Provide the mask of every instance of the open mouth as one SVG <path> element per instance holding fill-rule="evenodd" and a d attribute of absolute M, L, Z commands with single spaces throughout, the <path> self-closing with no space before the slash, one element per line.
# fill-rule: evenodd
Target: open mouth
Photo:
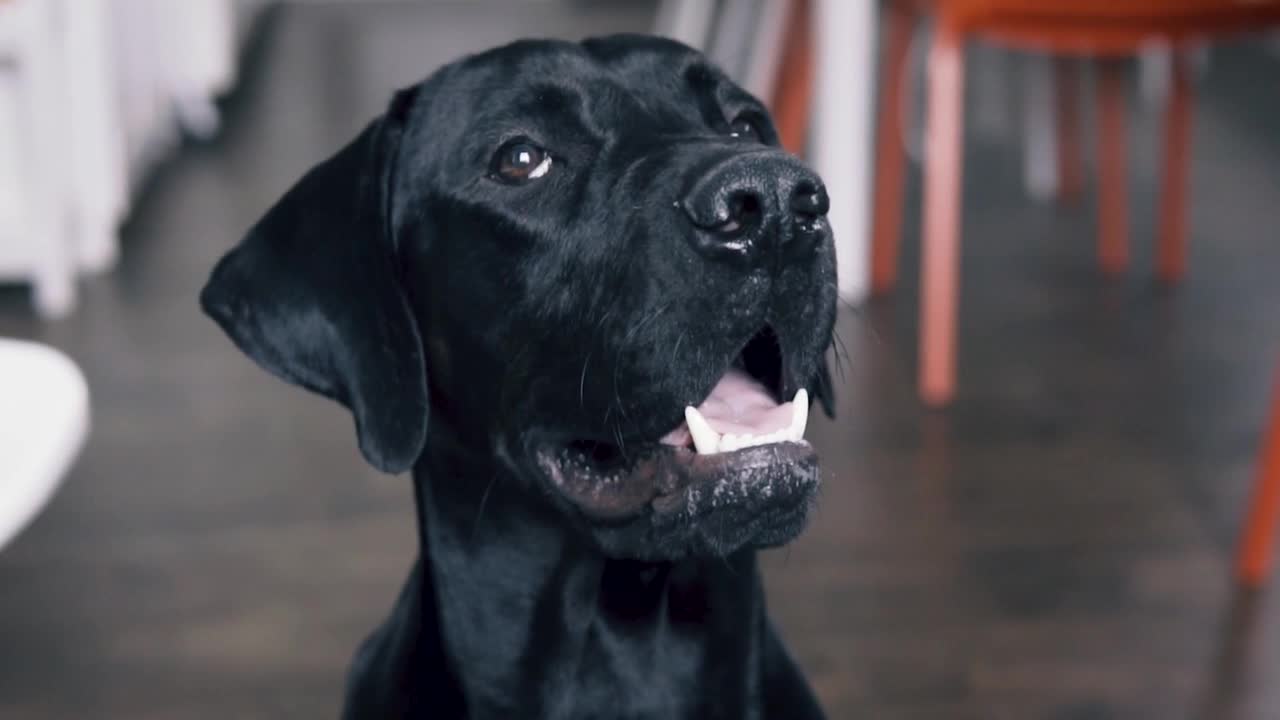
<path fill-rule="evenodd" d="M 783 369 L 778 341 L 771 328 L 765 326 L 743 349 L 706 399 L 696 407 L 688 406 L 685 410 L 685 421 L 662 438 L 660 443 L 679 448 L 691 448 L 701 455 L 735 451 L 745 448 L 784 442 L 803 443 L 808 416 L 809 402 L 807 390 L 800 388 L 791 401 L 780 402 Z"/>
<path fill-rule="evenodd" d="M 774 331 L 766 325 L 741 350 L 704 400 L 685 409 L 685 420 L 655 442 L 622 448 L 597 441 L 571 443 L 559 449 L 540 452 L 537 460 L 559 491 L 594 520 L 619 520 L 651 510 L 659 516 L 696 517 L 733 506 L 739 509 L 763 503 L 774 506 L 800 505 L 818 484 L 817 455 L 804 439 L 809 407 L 808 391 L 800 388 L 790 400 L 781 399 L 787 375 L 781 349 Z"/>

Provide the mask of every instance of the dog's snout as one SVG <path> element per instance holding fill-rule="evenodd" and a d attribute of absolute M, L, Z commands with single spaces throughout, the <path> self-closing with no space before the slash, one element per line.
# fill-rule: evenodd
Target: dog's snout
<path fill-rule="evenodd" d="M 821 219 L 829 210 L 829 198 L 821 181 L 803 165 L 788 156 L 770 154 L 736 156 L 717 164 L 694 179 L 680 206 L 694 227 L 690 237 L 692 244 L 700 253 L 713 258 L 758 258 L 784 246 L 797 247 L 817 237 Z"/>

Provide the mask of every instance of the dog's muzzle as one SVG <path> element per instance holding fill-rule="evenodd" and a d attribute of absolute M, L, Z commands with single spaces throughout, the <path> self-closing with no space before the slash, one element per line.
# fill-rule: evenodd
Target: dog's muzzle
<path fill-rule="evenodd" d="M 825 187 L 818 177 L 790 156 L 774 149 L 759 153 L 736 154 L 720 162 L 693 179 L 685 196 L 679 204 L 694 227 L 688 237 L 696 251 L 711 259 L 759 263 L 779 252 L 800 253 L 810 251 L 821 238 L 829 201 Z"/>

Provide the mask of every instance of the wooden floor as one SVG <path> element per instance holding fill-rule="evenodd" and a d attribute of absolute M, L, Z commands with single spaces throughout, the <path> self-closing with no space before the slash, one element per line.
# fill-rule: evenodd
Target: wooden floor
<path fill-rule="evenodd" d="M 842 313 L 840 331 L 846 353 L 838 423 L 815 419 L 811 433 L 825 460 L 826 484 L 819 517 L 801 541 L 766 558 L 771 608 L 833 718 L 937 720 L 1280 719 L 1280 591 L 1238 597 L 1228 565 L 1264 413 L 1265 391 L 1280 350 L 1280 63 L 1262 67 L 1256 49 L 1234 48 L 1216 55 L 1197 106 L 1191 215 L 1192 273 L 1182 288 L 1166 290 L 1152 282 L 1149 258 L 1156 137 L 1150 108 L 1135 116 L 1135 271 L 1118 281 L 1103 281 L 1093 267 L 1093 207 L 1057 208 L 1032 202 L 1020 191 L 1018 148 L 990 117 L 974 121 L 968 151 L 960 397 L 949 413 L 924 413 L 914 398 L 914 270 L 896 299 Z M 349 419 L 337 407 L 276 382 L 243 358 L 197 310 L 194 294 L 213 261 L 305 168 L 354 134 L 391 91 L 458 53 L 522 34 L 568 35 L 648 27 L 650 7 L 577 3 L 573 15 L 535 3 L 455 6 L 432 3 L 411 7 L 318 5 L 288 9 L 269 25 L 216 143 L 188 148 L 156 176 L 125 233 L 124 261 L 116 273 L 87 282 L 82 310 L 64 323 L 38 324 L 19 290 L 0 291 L 0 334 L 45 339 L 81 362 L 91 382 L 96 422 L 83 459 L 47 513 L 0 557 L 0 719 L 334 718 L 344 670 L 354 646 L 387 610 L 415 552 L 409 483 L 367 470 L 356 452 Z M 913 269 L 916 224 L 908 223 L 905 268 Z"/>

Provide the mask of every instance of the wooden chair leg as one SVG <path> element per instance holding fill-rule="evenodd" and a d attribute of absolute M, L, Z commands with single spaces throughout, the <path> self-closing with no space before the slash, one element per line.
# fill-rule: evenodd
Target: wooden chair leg
<path fill-rule="evenodd" d="M 918 19 L 914 11 L 903 2 L 892 2 L 889 8 L 887 45 L 881 62 L 880 85 L 876 146 L 875 195 L 872 241 L 872 293 L 880 294 L 890 291 L 896 282 L 902 223 L 906 159 L 902 130 L 905 118 L 909 116 L 908 102 L 911 96 L 906 87 L 911 39 Z"/>
<path fill-rule="evenodd" d="M 936 31 L 929 57 L 927 142 L 922 249 L 922 288 L 920 330 L 920 393 L 925 404 L 937 406 L 949 402 L 955 391 L 956 324 L 958 312 L 963 153 L 963 111 L 964 53 L 960 33 L 940 26 Z"/>
<path fill-rule="evenodd" d="M 791 0 L 783 46 L 782 60 L 779 67 L 772 105 L 772 110 L 781 143 L 786 150 L 798 155 L 804 152 L 807 139 L 811 114 L 814 82 L 814 40 L 812 26 L 812 0 Z"/>
<path fill-rule="evenodd" d="M 1108 273 L 1119 273 L 1127 267 L 1129 260 L 1128 233 L 1129 213 L 1127 168 L 1128 164 L 1127 132 L 1125 117 L 1125 68 L 1123 61 L 1104 60 L 1099 63 L 1098 91 L 1099 121 L 1099 178 L 1098 191 L 1099 239 L 1098 251 L 1101 268 Z"/>
<path fill-rule="evenodd" d="M 1191 71 L 1186 51 L 1176 51 L 1172 58 L 1170 95 L 1165 121 L 1163 144 L 1164 155 L 1161 182 L 1157 258 L 1158 274 L 1166 282 L 1177 282 L 1186 272 L 1186 200 L 1189 177 L 1189 166 L 1192 93 Z"/>
<path fill-rule="evenodd" d="M 1080 82 L 1079 67 L 1076 60 L 1071 58 L 1056 58 L 1054 65 L 1054 87 L 1057 116 L 1056 128 L 1057 134 L 1056 142 L 1058 179 L 1057 190 L 1059 201 L 1076 202 L 1082 193 L 1083 187 L 1080 116 Z"/>
<path fill-rule="evenodd" d="M 1269 426 L 1265 432 L 1259 466 L 1238 551 L 1238 570 L 1240 581 L 1247 586 L 1259 586 L 1267 579 L 1271 567 L 1277 523 L 1280 518 L 1280 373 L 1274 387 Z"/>

